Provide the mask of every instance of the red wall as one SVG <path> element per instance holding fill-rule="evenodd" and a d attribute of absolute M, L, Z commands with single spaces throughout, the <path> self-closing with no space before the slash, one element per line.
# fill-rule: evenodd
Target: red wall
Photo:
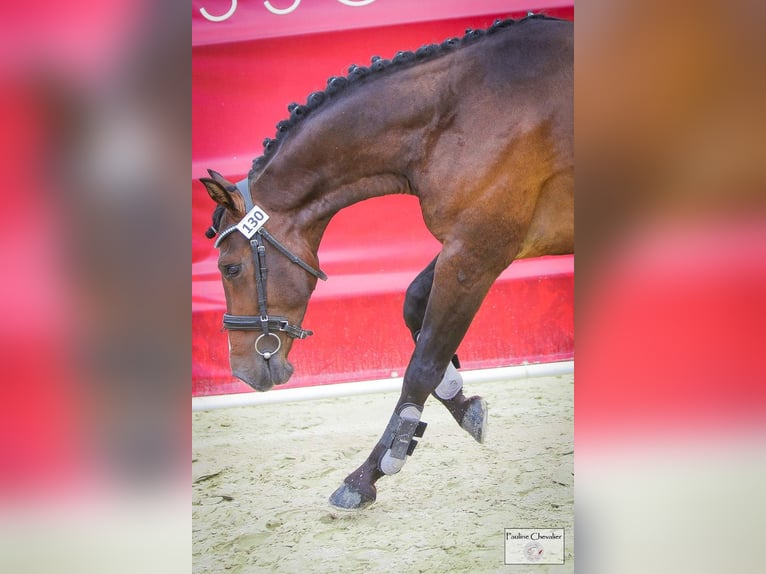
<path fill-rule="evenodd" d="M 372 54 L 390 58 L 395 52 L 462 35 L 466 28 L 484 28 L 498 17 L 519 16 L 531 9 L 573 19 L 573 5 L 565 3 L 525 2 L 515 13 L 502 10 L 509 2 L 376 2 L 356 9 L 332 0 L 303 0 L 293 13 L 278 17 L 270 13 L 261 2 L 240 2 L 236 12 L 223 23 L 208 22 L 197 13 L 202 5 L 215 14 L 225 13 L 231 2 L 193 2 L 193 131 L 192 188 L 193 395 L 250 391 L 228 373 L 227 338 L 220 328 L 225 305 L 212 242 L 203 236 L 214 206 L 198 180 L 211 167 L 234 181 L 246 175 L 253 158 L 261 154 L 263 137 L 273 137 L 277 121 L 287 118 L 287 103 L 303 103 L 310 92 L 323 88 L 329 75 L 344 75 L 350 63 L 367 64 Z M 312 338 L 295 343 L 290 357 L 297 370 L 287 387 L 402 375 L 413 347 L 400 313 L 405 288 L 418 272 L 438 253 L 439 245 L 424 228 L 415 197 L 378 198 L 344 210 L 330 224 L 319 252 L 321 262 L 331 280 L 319 285 L 309 305 L 304 325 L 316 332 Z M 464 368 L 477 368 L 573 358 L 573 257 L 556 257 L 515 262 L 494 286 L 459 351 Z M 397 221 L 395 230 L 378 222 Z"/>

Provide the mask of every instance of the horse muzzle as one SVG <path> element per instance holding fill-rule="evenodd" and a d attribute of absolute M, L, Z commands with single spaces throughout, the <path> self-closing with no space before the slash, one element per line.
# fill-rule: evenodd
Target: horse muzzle
<path fill-rule="evenodd" d="M 290 363 L 282 360 L 275 356 L 268 360 L 258 357 L 253 360 L 254 364 L 249 364 L 245 365 L 240 362 L 231 361 L 231 368 L 232 374 L 256 390 L 262 392 L 269 391 L 272 387 L 286 383 L 290 378 L 293 372 L 293 368 Z"/>
<path fill-rule="evenodd" d="M 284 352 L 280 353 L 282 346 L 280 338 L 273 334 L 266 335 L 262 334 L 256 338 L 255 342 L 250 344 L 247 352 L 237 353 L 233 347 L 230 352 L 230 365 L 232 374 L 253 388 L 258 391 L 266 391 L 277 385 L 285 384 L 290 378 L 293 372 L 293 367 L 284 357 Z"/>

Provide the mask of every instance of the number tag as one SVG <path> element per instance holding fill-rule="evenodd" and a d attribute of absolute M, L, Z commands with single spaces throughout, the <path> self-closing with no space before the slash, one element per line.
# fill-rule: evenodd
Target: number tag
<path fill-rule="evenodd" d="M 249 239 L 265 224 L 269 217 L 260 207 L 254 206 L 236 226 L 239 231 Z"/>

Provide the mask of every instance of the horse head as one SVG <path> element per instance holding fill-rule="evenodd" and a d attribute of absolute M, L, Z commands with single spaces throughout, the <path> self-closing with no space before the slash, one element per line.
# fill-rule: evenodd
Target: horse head
<path fill-rule="evenodd" d="M 251 237 L 236 227 L 259 201 L 246 185 L 239 187 L 209 169 L 210 178 L 200 178 L 211 198 L 219 205 L 214 216 L 214 225 L 209 235 L 218 234 L 216 245 L 219 249 L 218 265 L 225 294 L 227 312 L 224 316 L 224 326 L 229 332 L 229 358 L 232 374 L 258 391 L 266 391 L 288 381 L 293 372 L 293 367 L 287 360 L 294 338 L 306 338 L 311 332 L 300 327 L 310 297 L 316 285 L 316 278 L 326 279 L 326 275 L 305 261 L 316 263 L 316 256 L 288 219 L 275 212 L 268 214 L 268 227 L 280 236 L 279 241 L 263 227 Z"/>

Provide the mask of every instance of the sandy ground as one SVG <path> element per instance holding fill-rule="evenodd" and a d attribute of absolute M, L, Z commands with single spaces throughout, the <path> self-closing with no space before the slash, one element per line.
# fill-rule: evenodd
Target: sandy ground
<path fill-rule="evenodd" d="M 573 491 L 573 376 L 563 376 L 479 384 L 466 388 L 466 394 L 480 394 L 487 399 L 490 413 L 488 440 L 481 446 L 468 436 L 436 401 L 428 402 L 422 418 L 430 424 L 416 451 L 399 474 L 379 480 L 377 502 L 362 512 L 346 513 L 332 509 L 326 498 L 366 457 L 387 423 L 399 393 L 199 412 L 193 414 L 193 560 L 195 573 L 279 573 L 502 572 L 574 572 Z M 565 528 L 565 565 L 504 565 L 504 528 Z"/>

